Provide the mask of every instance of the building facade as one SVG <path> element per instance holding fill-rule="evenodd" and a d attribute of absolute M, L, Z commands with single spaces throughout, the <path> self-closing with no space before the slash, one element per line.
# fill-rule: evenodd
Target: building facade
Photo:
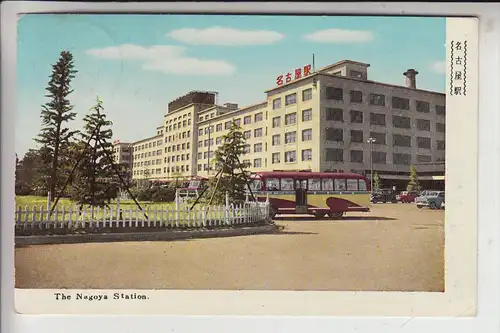
<path fill-rule="evenodd" d="M 118 164 L 127 165 L 129 169 L 129 176 L 131 176 L 132 170 L 132 143 L 122 142 L 118 140 L 113 141 L 113 153 L 114 163 Z"/>
<path fill-rule="evenodd" d="M 354 172 L 370 176 L 372 170 L 377 173 L 386 185 L 402 187 L 408 180 L 410 165 L 416 165 L 420 180 L 444 180 L 445 139 L 445 94 L 417 89 L 416 82 L 417 71 L 411 69 L 405 72 L 406 86 L 398 86 L 369 80 L 368 72 L 369 64 L 345 60 L 315 71 L 296 73 L 296 79 L 279 77 L 276 86 L 266 91 L 267 99 L 263 102 L 241 108 L 235 103 L 216 104 L 217 93 L 207 92 L 192 92 L 171 102 L 164 117 L 164 124 L 157 128 L 156 136 L 133 143 L 132 174 L 133 179 L 167 180 L 176 177 L 209 176 L 215 174 L 211 160 L 215 150 L 222 144 L 222 136 L 227 133 L 233 121 L 241 127 L 247 141 L 246 154 L 241 158 L 251 165 L 250 171 L 295 170 Z"/>

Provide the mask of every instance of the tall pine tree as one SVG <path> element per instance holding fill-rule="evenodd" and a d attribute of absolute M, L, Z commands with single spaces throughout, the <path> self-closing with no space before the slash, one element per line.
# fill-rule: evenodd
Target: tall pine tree
<path fill-rule="evenodd" d="M 247 183 L 250 173 L 247 169 L 248 165 L 240 160 L 245 151 L 246 141 L 240 127 L 233 122 L 229 132 L 222 137 L 223 143 L 215 152 L 215 156 L 212 162 L 216 165 L 216 170 L 222 169 L 219 182 L 216 177 L 210 179 L 209 183 L 211 195 L 214 195 L 214 202 L 218 204 L 225 203 L 225 196 L 228 192 L 230 202 L 237 204 L 245 201 L 245 194 Z M 218 181 L 217 189 L 215 187 Z"/>
<path fill-rule="evenodd" d="M 112 134 L 111 126 L 112 122 L 106 119 L 106 115 L 103 112 L 102 102 L 98 97 L 97 104 L 92 108 L 92 112 L 84 117 L 84 129 L 81 135 L 80 151 L 83 151 L 83 156 L 79 163 L 73 184 L 72 197 L 80 206 L 86 205 L 103 207 L 108 206 L 111 200 L 116 198 L 118 191 L 119 181 L 113 167 L 113 147 L 111 142 Z"/>
<path fill-rule="evenodd" d="M 68 98 L 73 91 L 71 88 L 71 83 L 77 72 L 74 68 L 73 55 L 68 51 L 62 51 L 59 60 L 52 67 L 52 73 L 47 87 L 46 88 L 47 94 L 44 96 L 51 99 L 42 106 L 41 116 L 42 120 L 42 127 L 38 137 L 34 140 L 40 144 L 44 154 L 44 161 L 48 178 L 48 188 L 54 196 L 58 187 L 65 180 L 60 176 L 61 172 L 60 165 L 68 161 L 66 153 L 70 144 L 71 140 L 77 132 L 70 130 L 67 126 L 68 121 L 75 119 L 76 113 L 72 112 L 73 107 Z"/>

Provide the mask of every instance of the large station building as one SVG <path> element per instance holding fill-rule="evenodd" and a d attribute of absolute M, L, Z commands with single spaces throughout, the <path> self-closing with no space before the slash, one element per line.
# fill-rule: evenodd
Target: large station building
<path fill-rule="evenodd" d="M 129 144 L 131 151 L 131 172 L 133 179 L 167 180 L 179 177 L 206 177 L 215 174 L 211 159 L 233 121 L 240 125 L 247 141 L 246 153 L 242 159 L 250 163 L 250 171 L 271 171 L 276 170 L 356 172 L 370 176 L 371 166 L 378 173 L 384 186 L 395 186 L 402 190 L 408 181 L 410 165 L 416 165 L 420 181 L 428 188 L 439 188 L 444 186 L 445 154 L 445 94 L 418 89 L 416 79 L 418 73 L 411 68 L 402 74 L 402 81 L 406 76 L 406 85 L 393 85 L 369 80 L 368 72 L 369 64 L 346 60 L 313 71 L 309 65 L 277 78 L 276 86 L 266 91 L 266 99 L 253 105 L 241 107 L 234 103 L 216 104 L 217 92 L 193 91 L 169 103 L 162 125 L 157 128 L 154 136 Z"/>

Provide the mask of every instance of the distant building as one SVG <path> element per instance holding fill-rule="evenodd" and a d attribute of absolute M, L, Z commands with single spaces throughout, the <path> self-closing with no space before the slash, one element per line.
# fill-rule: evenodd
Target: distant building
<path fill-rule="evenodd" d="M 121 142 L 119 140 L 115 140 L 113 143 L 113 153 L 114 163 L 119 164 L 123 164 L 128 166 L 129 174 L 129 176 L 132 176 L 132 145 L 131 143 Z"/>
<path fill-rule="evenodd" d="M 368 80 L 368 64 L 345 60 L 314 71 L 308 66 L 289 74 L 278 77 L 276 86 L 266 91 L 267 99 L 257 104 L 241 107 L 234 103 L 216 104 L 217 93 L 194 91 L 171 102 L 165 115 L 163 125 L 157 128 L 156 136 L 133 143 L 132 174 L 133 179 L 148 179 L 165 180 L 177 177 L 211 176 L 213 168 L 209 161 L 222 142 L 221 136 L 228 132 L 232 120 L 241 126 L 248 144 L 243 159 L 251 164 L 250 171 L 295 170 L 354 172 L 370 176 L 371 164 L 382 180 L 384 186 L 396 186 L 401 189 L 408 181 L 410 164 L 416 165 L 420 180 L 428 187 L 440 187 L 444 179 L 445 137 L 445 94 L 418 89 L 416 79 L 418 72 L 412 69 L 405 71 L 406 86 L 400 86 Z"/>

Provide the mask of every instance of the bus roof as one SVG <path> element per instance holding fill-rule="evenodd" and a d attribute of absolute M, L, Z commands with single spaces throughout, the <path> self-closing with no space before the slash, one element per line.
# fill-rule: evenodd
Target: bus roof
<path fill-rule="evenodd" d="M 345 173 L 323 172 L 295 172 L 287 171 L 270 171 L 268 172 L 256 172 L 252 175 L 257 175 L 263 177 L 286 177 L 321 178 L 346 178 L 365 179 L 364 175 L 353 173 Z"/>

